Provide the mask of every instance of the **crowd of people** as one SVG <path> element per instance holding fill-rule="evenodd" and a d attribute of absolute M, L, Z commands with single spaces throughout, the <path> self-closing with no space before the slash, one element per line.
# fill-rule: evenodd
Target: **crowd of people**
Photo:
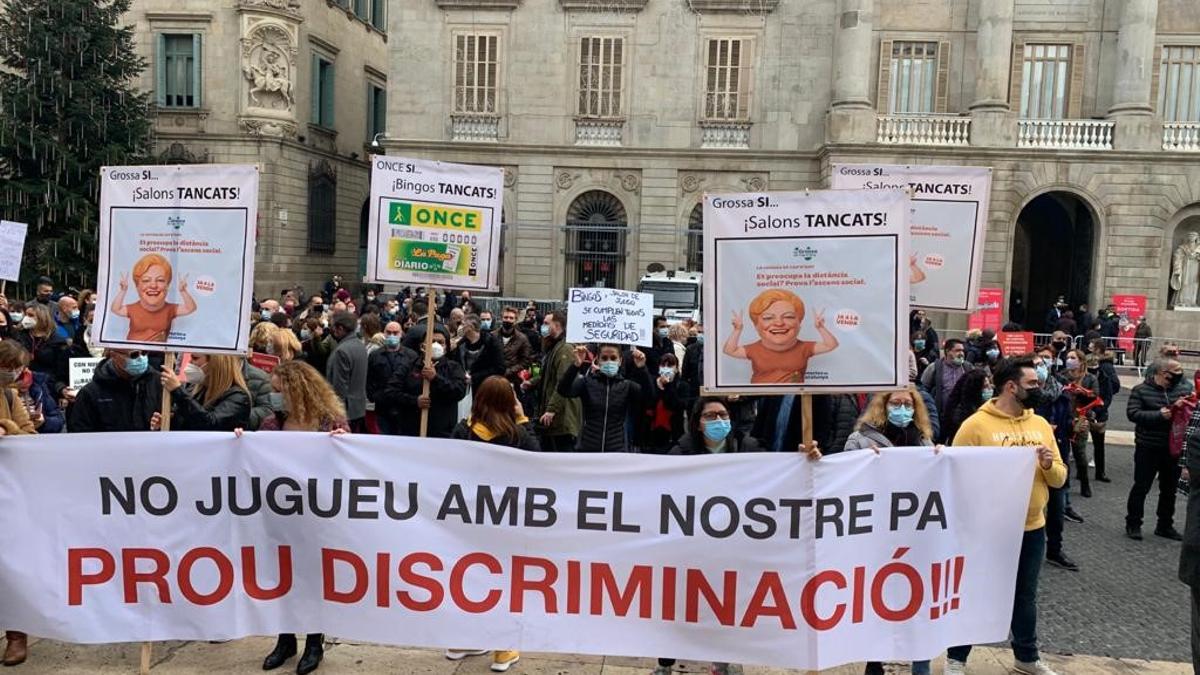
<path fill-rule="evenodd" d="M 994 334 L 982 330 L 964 340 L 941 339 L 921 310 L 911 313 L 908 388 L 893 392 L 812 396 L 812 429 L 805 430 L 797 396 L 717 397 L 702 394 L 705 331 L 701 324 L 655 318 L 652 344 L 644 348 L 568 343 L 566 310 L 540 311 L 535 303 L 489 311 L 466 293 L 445 293 L 416 288 L 389 295 L 370 285 L 354 294 L 335 276 L 318 294 L 292 289 L 254 303 L 250 349 L 273 358 L 269 373 L 242 357 L 195 354 L 179 373 L 163 364 L 163 355 L 142 350 L 99 350 L 90 336 L 97 300 L 90 291 L 57 295 L 50 279 L 40 279 L 35 298 L 23 303 L 0 298 L 0 434 L 154 431 L 163 428 L 163 392 L 171 402 L 169 429 L 194 431 L 297 431 L 414 436 L 424 434 L 547 452 L 638 452 L 689 456 L 733 452 L 798 452 L 817 462 L 821 456 L 851 450 L 887 451 L 890 447 L 1006 445 L 1030 446 L 1038 457 L 1020 555 L 1011 628 L 1017 671 L 1031 675 L 1053 675 L 1037 651 L 1037 577 L 1043 560 L 1071 571 L 1080 569 L 1067 553 L 1064 522 L 1083 522 L 1078 503 L 1110 480 L 1106 474 L 1105 431 L 1114 398 L 1121 388 L 1102 317 L 1099 334 L 1079 340 L 1056 318 L 1052 339 L 1032 354 L 1004 357 Z M 1159 480 L 1155 535 L 1177 541 L 1175 497 L 1184 445 L 1200 458 L 1200 414 L 1193 383 L 1184 377 L 1176 346 L 1166 345 L 1131 393 L 1126 415 L 1136 426 L 1135 478 L 1128 497 L 1126 534 L 1141 540 L 1145 498 Z M 69 358 L 104 355 L 91 381 L 77 391 L 68 386 Z M 262 666 L 269 670 L 281 667 L 299 652 L 296 635 L 282 635 Z M 324 636 L 308 635 L 296 669 L 302 675 L 318 668 L 323 654 Z M 3 665 L 23 663 L 28 652 L 25 634 L 8 630 Z M 503 673 L 520 659 L 519 651 L 492 651 L 492 670 Z M 964 673 L 969 646 L 950 649 L 946 673 Z M 455 660 L 489 652 L 482 649 L 453 649 L 445 655 Z M 713 675 L 737 672 L 737 665 L 715 663 Z M 672 673 L 673 659 L 663 658 L 654 673 Z M 929 662 L 914 662 L 913 673 L 929 673 Z M 868 663 L 866 673 L 883 673 L 882 663 Z"/>

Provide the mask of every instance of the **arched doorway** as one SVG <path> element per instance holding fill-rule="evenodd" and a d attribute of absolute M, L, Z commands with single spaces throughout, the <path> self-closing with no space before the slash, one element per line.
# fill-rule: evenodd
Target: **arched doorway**
<path fill-rule="evenodd" d="M 1094 256 L 1098 225 L 1090 207 L 1081 197 L 1067 192 L 1054 191 L 1039 195 L 1027 204 L 1019 214 L 1014 234 L 1011 282 L 1009 293 L 1009 318 L 1038 333 L 1054 330 L 1046 322 L 1047 313 L 1059 296 L 1063 296 L 1071 309 L 1077 312 L 1079 305 L 1091 302 Z"/>
<path fill-rule="evenodd" d="M 567 211 L 566 236 L 566 261 L 565 280 L 567 287 L 600 287 L 623 288 L 624 281 L 627 217 L 625 207 L 617 197 L 603 190 L 593 190 L 582 194 L 573 201 Z"/>
<path fill-rule="evenodd" d="M 690 213 L 688 221 L 686 257 L 687 270 L 696 272 L 703 271 L 703 209 L 701 204 L 697 204 Z"/>

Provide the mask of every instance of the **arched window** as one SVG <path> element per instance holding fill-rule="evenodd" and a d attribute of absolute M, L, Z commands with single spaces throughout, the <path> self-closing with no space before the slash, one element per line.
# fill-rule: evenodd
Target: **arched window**
<path fill-rule="evenodd" d="M 622 288 L 624 281 L 624 266 L 626 255 L 626 237 L 627 217 L 625 209 L 620 200 L 610 193 L 600 190 L 593 190 L 580 195 L 569 207 L 565 229 L 566 239 L 566 282 L 568 287 L 603 287 Z"/>
<path fill-rule="evenodd" d="M 686 248 L 686 258 L 687 270 L 697 272 L 702 271 L 703 265 L 703 209 L 701 204 L 697 204 L 691 212 L 688 221 Z"/>

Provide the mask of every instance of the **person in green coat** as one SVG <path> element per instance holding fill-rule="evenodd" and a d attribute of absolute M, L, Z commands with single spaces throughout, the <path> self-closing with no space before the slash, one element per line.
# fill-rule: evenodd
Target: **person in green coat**
<path fill-rule="evenodd" d="M 546 315 L 540 328 L 543 358 L 540 373 L 522 383 L 521 388 L 526 391 L 535 390 L 539 395 L 538 433 L 543 451 L 556 452 L 568 452 L 574 450 L 581 423 L 581 405 L 579 400 L 565 397 L 559 393 L 557 385 L 566 371 L 574 365 L 573 346 L 565 340 L 567 318 L 564 310 L 556 310 Z"/>

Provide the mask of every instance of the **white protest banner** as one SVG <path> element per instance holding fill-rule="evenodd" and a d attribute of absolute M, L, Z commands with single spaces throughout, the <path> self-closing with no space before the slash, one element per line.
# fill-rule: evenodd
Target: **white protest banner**
<path fill-rule="evenodd" d="M 604 343 L 652 346 L 651 333 L 653 329 L 654 295 L 607 288 L 570 288 L 568 294 L 568 310 L 567 341 L 574 343 Z"/>
<path fill-rule="evenodd" d="M 91 434 L 83 445 L 74 437 L 12 437 L 0 444 L 0 528 L 21 545 L 0 547 L 0 624 L 45 637 L 82 643 L 222 639 L 287 632 L 325 632 L 348 640 L 441 647 L 475 644 L 507 649 L 680 658 L 819 668 L 868 659 L 887 661 L 932 658 L 950 646 L 1005 640 L 1035 458 L 1032 448 L 921 448 L 843 453 L 813 463 L 793 452 L 684 456 L 531 453 L 487 445 L 436 439 L 271 432 L 232 434 L 172 432 L 166 445 L 158 433 Z"/>
<path fill-rule="evenodd" d="M 180 166 L 108 167 L 102 168 L 98 296 L 106 300 L 97 307 L 96 345 L 123 349 L 142 348 L 210 353 L 244 354 L 248 350 L 249 317 L 253 281 L 259 174 L 256 166 L 199 164 Z"/>
<path fill-rule="evenodd" d="M 376 155 L 373 159 L 366 281 L 373 283 L 396 283 L 478 290 L 498 289 L 500 235 L 504 174 L 501 168 L 458 164 Z"/>
<path fill-rule="evenodd" d="M 69 387 L 77 391 L 92 381 L 95 369 L 103 359 L 99 358 L 77 358 L 69 358 Z"/>
<path fill-rule="evenodd" d="M 742 394 L 892 391 L 907 384 L 908 327 L 907 266 L 899 263 L 907 258 L 909 200 L 902 192 L 832 191 L 706 195 L 704 203 L 704 304 L 709 340 L 705 343 L 704 388 L 714 393 Z"/>
<path fill-rule="evenodd" d="M 19 278 L 28 226 L 24 223 L 0 220 L 0 279 L 17 282 Z"/>
<path fill-rule="evenodd" d="M 915 166 L 862 164 L 846 165 L 834 164 L 831 184 L 834 189 L 912 190 L 911 249 L 909 260 L 911 280 L 910 305 L 927 309 L 968 312 L 972 310 L 978 293 L 989 212 L 992 171 L 989 167 L 961 166 Z"/>

